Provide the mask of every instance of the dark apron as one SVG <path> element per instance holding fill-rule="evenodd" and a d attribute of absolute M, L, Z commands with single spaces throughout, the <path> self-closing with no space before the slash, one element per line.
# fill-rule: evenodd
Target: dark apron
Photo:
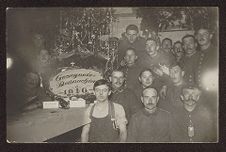
<path fill-rule="evenodd" d="M 115 114 L 114 107 L 112 102 L 109 102 L 108 110 L 108 114 L 106 117 L 102 118 L 96 118 L 92 116 L 95 105 L 91 108 L 90 115 L 91 122 L 90 125 L 89 138 L 89 142 L 119 142 L 119 133 L 117 128 L 116 130 L 114 126 Z"/>

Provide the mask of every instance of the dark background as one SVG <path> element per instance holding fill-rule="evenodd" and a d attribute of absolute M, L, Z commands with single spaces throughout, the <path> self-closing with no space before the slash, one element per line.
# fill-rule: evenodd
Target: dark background
<path fill-rule="evenodd" d="M 225 65 L 226 64 L 225 47 L 226 31 L 225 24 L 226 20 L 225 11 L 225 3 L 223 0 L 219 1 L 207 0 L 201 2 L 197 0 L 191 1 L 182 1 L 156 0 L 151 2 L 145 1 L 127 0 L 121 1 L 99 1 L 95 0 L 83 1 L 79 0 L 75 1 L 47 0 L 36 1 L 34 0 L 1 0 L 0 3 L 1 8 L 0 17 L 0 58 L 1 85 L 0 100 L 0 137 L 1 141 L 0 146 L 0 152 L 23 152 L 27 151 L 31 152 L 36 151 L 107 151 L 149 151 L 170 151 L 174 152 L 185 151 L 216 151 L 221 152 L 226 151 L 226 113 L 224 112 L 226 108 L 225 99 L 226 99 L 224 75 L 226 70 Z M 6 46 L 8 47 L 9 53 L 17 48 L 19 43 L 26 43 L 30 41 L 29 37 L 33 30 L 28 30 L 29 29 L 27 22 L 34 22 L 35 26 L 31 29 L 36 29 L 39 25 L 36 24 L 35 13 L 30 14 L 23 10 L 27 18 L 26 20 L 22 20 L 20 17 L 16 18 L 18 21 L 18 25 L 12 25 L 9 34 L 14 36 L 6 36 L 6 24 L 8 25 L 12 24 L 10 20 L 6 22 L 6 8 L 9 7 L 65 7 L 88 6 L 159 6 L 218 6 L 220 13 L 220 21 L 219 19 L 220 27 L 219 31 L 220 41 L 220 75 L 219 86 L 220 100 L 219 111 L 220 109 L 219 118 L 220 118 L 219 143 L 213 144 L 142 144 L 73 144 L 10 144 L 5 141 L 6 137 L 6 74 L 20 77 L 20 75 L 23 71 L 12 73 L 6 73 Z M 40 27 L 49 27 L 52 26 L 50 33 L 46 32 L 46 37 L 51 38 L 51 32 L 54 32 L 55 26 L 52 24 L 53 20 L 51 18 L 51 24 L 48 18 L 53 14 L 59 12 L 51 8 L 47 16 L 43 11 L 43 14 L 39 12 L 37 16 L 43 15 Z M 24 31 L 17 31 L 15 27 L 23 26 Z M 6 43 L 8 41 L 14 42 L 12 46 L 7 46 Z M 12 17 L 16 14 L 13 13 L 7 13 L 7 14 Z M 23 67 L 23 63 L 21 63 L 16 65 Z M 41 30 L 48 31 L 46 28 L 42 28 Z M 53 22 L 58 22 L 57 18 Z M 11 83 L 18 80 L 14 79 Z M 24 37 L 21 38 L 21 33 Z M 10 39 L 5 40 L 10 37 Z"/>

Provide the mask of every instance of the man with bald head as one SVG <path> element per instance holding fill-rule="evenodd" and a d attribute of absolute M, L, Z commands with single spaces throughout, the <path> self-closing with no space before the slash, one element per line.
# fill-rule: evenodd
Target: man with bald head
<path fill-rule="evenodd" d="M 159 97 L 157 92 L 156 89 L 152 88 L 145 88 L 141 97 L 142 104 L 143 102 L 144 106 L 145 107 L 132 116 L 128 129 L 128 136 L 127 141 L 130 142 L 169 142 L 170 140 L 170 134 L 171 118 L 171 114 L 168 112 L 164 110 L 157 107 L 158 101 L 159 101 Z"/>

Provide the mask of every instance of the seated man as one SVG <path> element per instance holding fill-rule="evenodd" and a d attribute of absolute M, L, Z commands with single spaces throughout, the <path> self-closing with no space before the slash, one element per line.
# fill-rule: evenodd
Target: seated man
<path fill-rule="evenodd" d="M 130 142 L 169 142 L 170 140 L 170 131 L 171 117 L 170 113 L 157 107 L 157 105 L 159 98 L 156 89 L 152 88 L 145 88 L 141 97 L 142 103 L 144 104 L 145 108 L 142 109 L 138 112 L 132 116 L 128 129 L 128 136 L 127 141 Z"/>
<path fill-rule="evenodd" d="M 85 125 L 82 130 L 81 138 L 81 142 L 123 142 L 126 140 L 127 134 L 126 125 L 127 121 L 125 117 L 125 112 L 122 106 L 119 104 L 112 102 L 108 99 L 108 97 L 111 93 L 111 91 L 110 86 L 106 80 L 102 79 L 95 82 L 93 87 L 95 92 L 96 100 L 95 104 L 88 109 L 87 113 L 89 114 L 91 121 L 90 123 Z"/>
<path fill-rule="evenodd" d="M 49 51 L 45 49 L 41 49 L 35 61 L 33 62 L 32 67 L 33 65 L 32 69 L 37 72 L 38 72 L 42 79 L 42 84 L 45 89 L 47 89 L 49 86 L 49 80 L 52 75 L 56 73 L 56 61 L 55 59 L 51 57 L 51 55 Z"/>
<path fill-rule="evenodd" d="M 126 82 L 125 86 L 128 88 L 133 89 L 140 85 L 139 84 L 138 78 L 140 73 L 142 69 L 137 62 L 138 58 L 138 56 L 136 54 L 134 49 L 132 48 L 128 48 L 126 51 L 124 58 L 125 62 L 125 66 L 120 67 L 124 73 L 125 75 L 125 84 Z"/>
<path fill-rule="evenodd" d="M 112 93 L 110 97 L 110 100 L 114 102 L 118 103 L 122 105 L 125 111 L 127 120 L 129 121 L 132 115 L 138 111 L 139 109 L 143 108 L 143 106 L 141 102 L 137 98 L 133 91 L 130 89 L 125 87 L 124 85 L 125 79 L 124 74 L 122 71 L 118 70 L 114 70 L 111 75 L 109 79 L 110 79 L 112 87 Z"/>
<path fill-rule="evenodd" d="M 172 141 L 177 142 L 216 142 L 216 138 L 214 134 L 215 134 L 213 128 L 213 122 L 212 113 L 206 107 L 199 103 L 202 99 L 201 97 L 200 99 L 201 91 L 198 87 L 190 85 L 189 86 L 185 86 L 182 90 L 181 94 L 181 98 L 183 103 L 183 109 L 175 109 L 172 113 L 173 116 L 176 121 L 173 125 L 172 128 L 171 137 Z"/>
<path fill-rule="evenodd" d="M 22 104 L 22 109 L 25 110 L 31 110 L 33 109 L 42 107 L 42 101 L 49 100 L 51 100 L 51 98 L 47 96 L 43 88 L 40 87 L 40 78 L 38 74 L 37 73 L 29 72 L 31 73 L 27 73 L 24 79 L 24 86 L 22 90 L 22 96 L 21 100 Z"/>

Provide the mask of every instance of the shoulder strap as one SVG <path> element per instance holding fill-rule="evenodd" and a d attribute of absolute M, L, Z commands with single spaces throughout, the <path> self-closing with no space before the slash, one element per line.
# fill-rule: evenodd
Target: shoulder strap
<path fill-rule="evenodd" d="M 95 104 L 91 107 L 91 109 L 89 115 L 90 119 L 91 119 L 93 112 Z"/>
<path fill-rule="evenodd" d="M 109 107 L 111 118 L 111 120 L 115 120 L 115 110 L 114 105 L 112 101 L 110 101 L 109 103 L 110 109 Z"/>

